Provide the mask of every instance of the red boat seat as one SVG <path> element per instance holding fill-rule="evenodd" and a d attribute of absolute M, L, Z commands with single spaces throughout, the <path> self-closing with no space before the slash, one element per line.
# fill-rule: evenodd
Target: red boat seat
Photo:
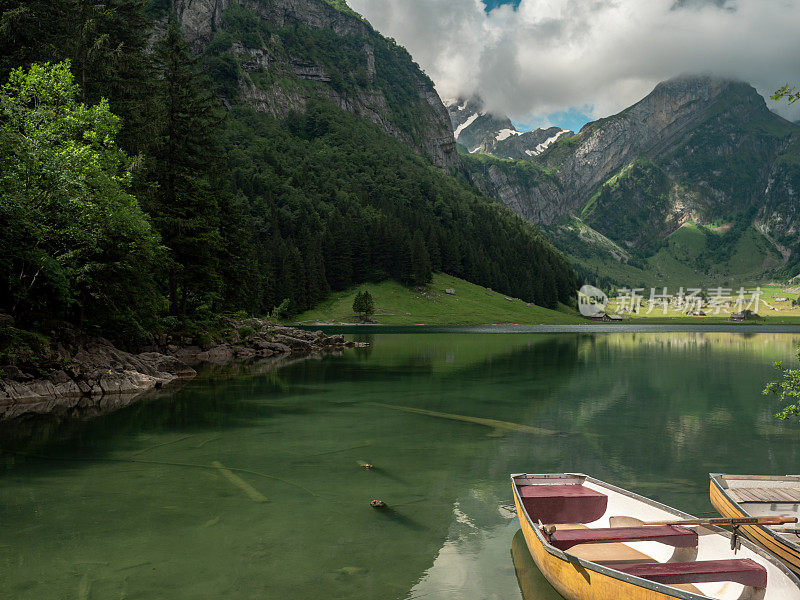
<path fill-rule="evenodd" d="M 590 523 L 602 517 L 606 511 L 608 499 L 604 494 L 576 484 L 556 485 L 543 484 L 518 486 L 523 505 L 534 522 L 540 521 L 545 524 L 564 523 Z"/>
<path fill-rule="evenodd" d="M 696 547 L 698 543 L 698 534 L 694 531 L 678 526 L 665 525 L 667 526 L 650 526 L 614 528 L 557 530 L 550 537 L 550 544 L 559 549 L 565 550 L 580 544 L 628 542 L 645 541 L 655 541 L 675 547 Z"/>
<path fill-rule="evenodd" d="M 762 588 L 767 586 L 767 572 L 765 568 L 751 559 L 731 559 L 730 560 L 702 561 L 679 563 L 668 563 L 616 565 L 613 568 L 619 571 L 656 582 L 668 584 L 719 582 L 731 581 L 747 586 Z"/>

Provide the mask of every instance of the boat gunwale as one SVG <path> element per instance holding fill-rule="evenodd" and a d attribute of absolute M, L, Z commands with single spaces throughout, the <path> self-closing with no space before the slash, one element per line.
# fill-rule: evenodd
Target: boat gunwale
<path fill-rule="evenodd" d="M 609 567 L 574 556 L 554 547 L 545 539 L 536 523 L 534 523 L 522 501 L 516 479 L 528 477 L 532 479 L 557 476 L 579 478 L 675 515 L 683 519 L 696 519 L 694 516 L 625 489 L 581 473 L 541 474 L 517 473 L 511 475 L 514 495 L 530 527 L 545 550 L 550 554 L 563 561 L 579 565 L 588 570 L 628 583 L 682 600 L 708 600 L 708 596 L 700 595 L 646 579 L 627 574 Z M 742 545 L 775 567 L 790 579 L 795 586 L 800 590 L 800 579 L 779 560 L 751 541 L 740 537 Z M 732 533 L 714 525 L 702 525 L 706 529 L 731 540 Z"/>
<path fill-rule="evenodd" d="M 712 483 L 725 499 L 740 510 L 744 514 L 751 516 L 743 507 L 728 494 L 726 490 L 720 483 L 719 479 L 738 478 L 744 479 L 756 477 L 757 476 L 739 475 L 735 475 L 719 473 L 710 473 L 709 476 Z M 793 542 L 782 537 L 768 527 L 761 525 L 748 525 L 751 527 L 755 527 L 764 532 L 777 543 L 787 547 L 796 552 L 800 553 L 800 544 Z M 775 480 L 783 479 L 783 477 L 798 477 L 793 475 L 787 475 L 785 476 L 777 476 Z"/>

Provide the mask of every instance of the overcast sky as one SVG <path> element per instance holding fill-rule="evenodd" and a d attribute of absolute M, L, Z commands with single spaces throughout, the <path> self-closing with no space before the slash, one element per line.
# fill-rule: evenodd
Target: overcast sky
<path fill-rule="evenodd" d="M 588 120 L 613 114 L 642 98 L 660 81 L 685 73 L 711 73 L 748 81 L 765 95 L 788 81 L 800 83 L 800 0 L 521 0 L 517 9 L 507 4 L 487 12 L 483 0 L 348 0 L 350 5 L 368 19 L 377 30 L 403 44 L 434 81 L 442 98 L 479 93 L 493 111 L 510 115 L 515 122 L 530 127 L 552 124 L 576 128 Z M 770 103 L 771 107 L 792 120 L 800 119 L 800 102 L 791 109 Z"/>

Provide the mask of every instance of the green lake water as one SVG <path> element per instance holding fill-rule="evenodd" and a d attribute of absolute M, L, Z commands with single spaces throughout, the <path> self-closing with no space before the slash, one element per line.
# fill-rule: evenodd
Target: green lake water
<path fill-rule="evenodd" d="M 519 555 L 518 525 L 506 505 L 512 502 L 508 474 L 514 472 L 584 472 L 691 513 L 709 515 L 708 473 L 712 471 L 775 474 L 800 472 L 800 427 L 775 420 L 776 404 L 759 393 L 774 373 L 773 361 L 792 362 L 800 333 L 667 333 L 458 334 L 452 333 L 359 335 L 372 347 L 276 367 L 268 362 L 231 373 L 210 371 L 177 391 L 92 420 L 68 421 L 51 418 L 0 431 L 0 598 L 17 600 L 354 599 L 520 599 L 512 554 Z M 535 574 L 523 583 L 526 599 L 551 600 L 558 596 Z M 370 509 L 371 499 L 385 500 L 388 510 Z M 360 467 L 360 461 L 376 465 L 371 472 Z"/>

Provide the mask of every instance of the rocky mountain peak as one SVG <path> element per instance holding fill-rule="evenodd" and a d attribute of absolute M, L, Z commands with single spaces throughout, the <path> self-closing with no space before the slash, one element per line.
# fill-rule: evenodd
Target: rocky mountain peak
<path fill-rule="evenodd" d="M 470 152 L 487 152 L 487 146 L 491 146 L 491 141 L 499 137 L 505 138 L 518 133 L 516 129 L 509 118 L 505 116 L 492 114 L 486 110 L 483 100 L 477 96 L 469 98 L 458 98 L 445 101 L 453 127 L 456 141 Z"/>
<path fill-rule="evenodd" d="M 580 197 L 588 194 L 615 172 L 621 169 L 638 156 L 665 154 L 685 144 L 688 136 L 694 134 L 700 125 L 710 120 L 746 123 L 755 114 L 770 115 L 763 98 L 748 84 L 710 76 L 682 76 L 660 83 L 642 100 L 618 114 L 588 124 L 580 131 L 580 141 L 575 146 L 575 150 L 567 156 L 553 157 Z"/>
<path fill-rule="evenodd" d="M 712 75 L 699 74 L 695 75 L 689 74 L 684 74 L 658 83 L 648 97 L 660 94 L 704 96 L 707 98 L 721 93 L 731 85 L 739 83 L 732 80 Z"/>
<path fill-rule="evenodd" d="M 508 116 L 495 114 L 487 111 L 481 98 L 474 96 L 470 98 L 458 98 L 445 101 L 454 130 L 456 141 L 470 153 L 490 154 L 498 157 L 525 160 L 542 153 L 553 143 L 562 137 L 568 137 L 575 134 L 571 131 L 563 130 L 557 127 L 543 128 L 528 132 L 519 132 Z"/>

